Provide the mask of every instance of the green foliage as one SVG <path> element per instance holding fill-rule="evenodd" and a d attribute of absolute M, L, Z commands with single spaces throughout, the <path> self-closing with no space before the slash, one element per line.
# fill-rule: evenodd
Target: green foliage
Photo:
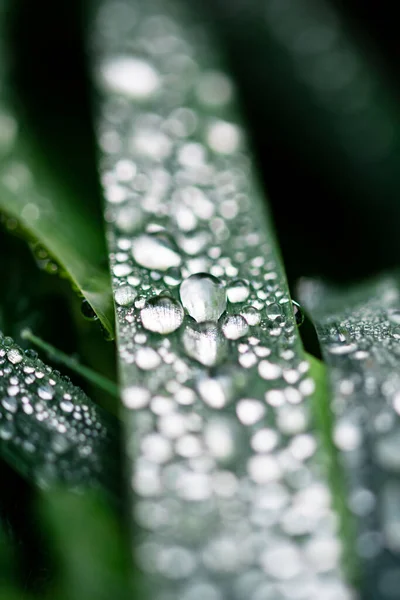
<path fill-rule="evenodd" d="M 399 557 L 400 331 L 400 287 L 397 273 L 341 289 L 312 278 L 300 281 L 299 294 L 318 333 L 323 361 L 309 353 L 308 333 L 301 335 L 272 221 L 261 187 L 255 161 L 263 162 L 249 142 L 283 137 L 301 166 L 312 162 L 317 177 L 354 200 L 353 211 L 375 227 L 376 236 L 364 236 L 372 255 L 398 264 L 396 228 L 400 182 L 397 170 L 399 111 L 384 78 L 355 40 L 336 8 L 324 1 L 190 2 L 179 0 L 98 0 L 87 3 L 87 69 L 92 73 L 93 119 L 99 157 L 95 155 L 90 123 L 78 140 L 79 124 L 62 122 L 63 94 L 71 84 L 55 47 L 52 77 L 36 80 L 44 46 L 37 24 L 52 51 L 60 28 L 64 35 L 77 16 L 79 2 L 58 5 L 28 6 L 22 1 L 0 3 L 0 529 L 0 600 L 124 600 L 139 597 L 145 600 L 352 599 L 356 588 L 365 600 L 392 600 L 398 596 Z M 297 232 L 291 248 L 294 263 L 302 257 L 299 239 L 320 255 L 317 240 L 325 236 L 321 222 L 311 242 L 298 224 L 301 207 L 290 201 L 283 181 L 282 204 Z M 90 185 L 70 181 L 82 149 L 92 148 L 82 164 L 98 164 L 98 173 L 79 170 L 76 178 L 102 182 L 104 206 Z M 239 108 L 253 96 L 253 133 Z M 332 203 L 330 225 L 341 225 Z M 30 344 L 47 356 L 44 364 Z M 116 383 L 114 351 L 117 355 L 119 378 Z M 383 210 L 372 210 L 378 196 Z M 86 94 L 86 78 L 77 94 Z M 350 251 L 358 245 L 350 234 Z M 32 62 L 25 60 L 31 44 Z"/>

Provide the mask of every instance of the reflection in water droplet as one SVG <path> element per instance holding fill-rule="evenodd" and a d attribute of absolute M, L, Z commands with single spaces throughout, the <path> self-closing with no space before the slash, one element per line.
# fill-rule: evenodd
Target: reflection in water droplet
<path fill-rule="evenodd" d="M 137 295 L 137 291 L 130 286 L 126 285 L 116 289 L 114 295 L 115 301 L 118 305 L 123 306 L 128 306 L 132 304 Z"/>
<path fill-rule="evenodd" d="M 245 319 L 240 315 L 229 315 L 223 320 L 222 325 L 222 330 L 226 338 L 233 340 L 239 339 L 247 334 L 249 330 L 249 326 Z"/>
<path fill-rule="evenodd" d="M 238 279 L 231 282 L 227 289 L 227 293 L 228 299 L 231 303 L 237 303 L 246 301 L 249 295 L 250 291 L 248 283 L 244 280 Z"/>
<path fill-rule="evenodd" d="M 205 366 L 214 366 L 223 360 L 227 351 L 227 342 L 218 325 L 212 322 L 204 322 L 194 325 L 188 325 L 185 329 L 182 338 L 184 347 L 187 354 Z"/>
<path fill-rule="evenodd" d="M 23 357 L 21 353 L 16 349 L 12 349 L 7 352 L 7 358 L 12 364 L 16 364 L 22 361 L 23 359 Z"/>
<path fill-rule="evenodd" d="M 258 310 L 252 306 L 251 305 L 243 307 L 240 311 L 240 313 L 251 327 L 259 324 L 261 320 L 261 316 Z"/>
<path fill-rule="evenodd" d="M 304 313 L 299 303 L 293 300 L 292 299 L 292 304 L 294 316 L 295 316 L 296 324 L 297 326 L 301 326 L 303 324 L 304 320 Z"/>
<path fill-rule="evenodd" d="M 181 258 L 176 247 L 170 238 L 163 233 L 158 232 L 153 234 L 143 234 L 133 240 L 132 249 L 132 253 L 134 260 L 141 266 L 150 269 L 165 271 L 172 267 L 178 267 L 181 263 Z"/>
<path fill-rule="evenodd" d="M 184 313 L 182 306 L 178 301 L 168 296 L 164 296 L 160 295 L 147 301 L 145 307 L 141 310 L 140 315 L 144 329 L 165 335 L 174 331 L 180 327 L 183 321 Z"/>
<path fill-rule="evenodd" d="M 180 295 L 182 303 L 190 315 L 199 323 L 207 321 L 217 321 L 226 308 L 226 291 L 223 282 L 219 279 L 211 275 L 204 273 L 199 273 L 189 277 L 183 281 L 180 287 Z"/>

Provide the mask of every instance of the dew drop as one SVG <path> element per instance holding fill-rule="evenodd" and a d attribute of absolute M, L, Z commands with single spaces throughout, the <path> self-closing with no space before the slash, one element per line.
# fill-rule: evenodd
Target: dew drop
<path fill-rule="evenodd" d="M 387 313 L 388 318 L 391 323 L 398 325 L 400 324 L 400 310 L 398 309 L 389 309 Z"/>
<path fill-rule="evenodd" d="M 86 299 L 83 299 L 81 305 L 81 312 L 84 317 L 88 320 L 94 321 L 98 318 L 95 312 L 89 303 Z"/>
<path fill-rule="evenodd" d="M 50 400 L 52 399 L 54 395 L 54 391 L 52 387 L 48 385 L 44 386 L 42 386 L 38 388 L 38 396 L 44 400 Z"/>
<path fill-rule="evenodd" d="M 118 305 L 123 306 L 128 306 L 132 304 L 137 295 L 137 291 L 129 286 L 128 285 L 117 288 L 114 294 L 115 301 Z"/>
<path fill-rule="evenodd" d="M 177 330 L 182 324 L 184 316 L 184 312 L 180 302 L 168 296 L 159 295 L 148 300 L 145 306 L 140 313 L 141 320 L 144 328 L 150 331 L 165 335 Z"/>
<path fill-rule="evenodd" d="M 246 335 L 249 330 L 249 326 L 246 320 L 240 315 L 229 315 L 223 320 L 222 325 L 222 330 L 224 334 L 227 339 L 235 340 L 240 338 Z"/>
<path fill-rule="evenodd" d="M 18 407 L 18 403 L 17 399 L 13 396 L 9 397 L 7 397 L 3 398 L 1 403 L 5 410 L 13 414 L 17 412 Z"/>
<path fill-rule="evenodd" d="M 5 422 L 0 423 L 0 439 L 5 440 L 10 440 L 14 433 L 14 426 L 11 422 L 7 421 Z"/>
<path fill-rule="evenodd" d="M 297 326 L 301 326 L 303 324 L 304 320 L 304 313 L 299 303 L 293 300 L 292 301 L 293 313 L 294 313 L 296 324 Z"/>
<path fill-rule="evenodd" d="M 101 74 L 105 85 L 112 91 L 137 100 L 143 100 L 152 96 L 158 89 L 160 85 L 160 77 L 156 70 L 147 62 L 138 58 L 127 56 L 118 56 L 107 61 L 102 65 Z"/>
<path fill-rule="evenodd" d="M 184 331 L 182 338 L 184 348 L 187 354 L 202 364 L 210 367 L 215 365 L 222 361 L 226 354 L 227 348 L 227 341 L 219 327 L 214 322 L 203 322 L 199 324 L 187 326 Z"/>
<path fill-rule="evenodd" d="M 15 349 L 12 349 L 7 352 L 7 360 L 13 364 L 16 364 L 22 361 L 23 357 L 19 350 Z"/>
<path fill-rule="evenodd" d="M 283 313 L 282 309 L 280 305 L 274 302 L 274 303 L 270 304 L 266 309 L 266 313 L 268 318 L 273 321 L 279 317 L 282 317 Z"/>
<path fill-rule="evenodd" d="M 181 258 L 175 245 L 165 233 L 159 232 L 151 234 L 144 234 L 134 239 L 132 247 L 132 254 L 134 259 L 140 266 L 151 269 L 166 271 L 172 267 L 178 267 L 181 263 Z"/>
<path fill-rule="evenodd" d="M 246 301 L 249 295 L 250 291 L 248 283 L 242 279 L 236 279 L 230 283 L 227 289 L 227 293 L 228 299 L 231 303 L 237 303 Z"/>
<path fill-rule="evenodd" d="M 245 319 L 250 326 L 254 326 L 259 324 L 261 320 L 261 316 L 258 310 L 249 304 L 248 306 L 243 307 L 241 311 L 240 312 L 241 316 Z"/>
<path fill-rule="evenodd" d="M 223 282 L 216 277 L 205 273 L 197 273 L 189 277 L 183 281 L 180 287 L 180 295 L 182 303 L 190 315 L 199 323 L 207 321 L 217 321 L 226 308 L 226 291 Z"/>

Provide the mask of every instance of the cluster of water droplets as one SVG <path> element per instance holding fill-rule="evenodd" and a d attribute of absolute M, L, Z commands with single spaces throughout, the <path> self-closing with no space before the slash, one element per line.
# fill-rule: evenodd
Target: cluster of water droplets
<path fill-rule="evenodd" d="M 33 350 L 24 351 L 9 338 L 0 335 L 0 444 L 2 452 L 17 470 L 32 477 L 41 487 L 63 482 L 72 487 L 93 486 L 113 493 L 114 476 L 108 471 L 115 468 L 117 461 L 117 445 L 115 424 L 106 419 L 102 411 L 65 377 L 40 361 Z"/>
<path fill-rule="evenodd" d="M 384 277 L 342 293 L 317 281 L 304 281 L 301 287 L 301 295 L 318 326 L 318 334 L 330 375 L 334 393 L 332 404 L 334 418 L 333 439 L 340 453 L 348 487 L 348 505 L 357 520 L 358 530 L 356 550 L 365 563 L 366 585 L 371 589 L 371 598 L 397 599 L 400 579 L 400 458 L 400 288 L 396 277 Z"/>
<path fill-rule="evenodd" d="M 101 172 L 107 204 L 106 213 L 117 318 L 119 355 L 122 378 L 131 489 L 134 500 L 134 517 L 140 530 L 135 543 L 135 558 L 146 576 L 148 595 L 153 600 L 285 600 L 347 600 L 351 596 L 341 577 L 338 524 L 327 483 L 322 474 L 308 403 L 315 387 L 300 347 L 292 305 L 273 242 L 241 128 L 234 117 L 234 85 L 219 67 L 205 30 L 184 17 L 174 2 L 100 2 L 94 48 L 98 60 L 96 76 L 103 97 L 97 130 L 102 155 Z"/>

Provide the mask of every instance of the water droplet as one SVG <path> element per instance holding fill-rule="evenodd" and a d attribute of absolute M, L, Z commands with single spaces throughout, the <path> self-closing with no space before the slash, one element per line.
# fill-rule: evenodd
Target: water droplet
<path fill-rule="evenodd" d="M 22 361 L 23 360 L 23 356 L 19 350 L 15 349 L 12 349 L 7 352 L 7 358 L 12 364 L 16 364 Z"/>
<path fill-rule="evenodd" d="M 137 230 L 142 226 L 143 222 L 143 216 L 142 212 L 138 206 L 125 206 L 119 207 L 115 219 L 115 224 L 118 229 L 123 233 L 130 234 Z"/>
<path fill-rule="evenodd" d="M 151 370 L 155 368 L 160 364 L 161 360 L 159 355 L 153 348 L 149 347 L 145 347 L 143 348 L 139 348 L 135 356 L 137 366 L 143 370 Z"/>
<path fill-rule="evenodd" d="M 128 306 L 132 304 L 137 295 L 137 291 L 129 286 L 128 285 L 117 288 L 114 294 L 115 301 L 118 305 L 123 306 Z"/>
<path fill-rule="evenodd" d="M 304 313 L 299 303 L 293 300 L 292 301 L 293 313 L 294 313 L 296 324 L 297 326 L 301 326 L 303 324 L 304 320 Z"/>
<path fill-rule="evenodd" d="M 250 291 L 249 285 L 244 279 L 238 279 L 233 281 L 228 285 L 227 292 L 228 300 L 232 303 L 237 303 L 246 301 L 249 295 Z"/>
<path fill-rule="evenodd" d="M 245 319 L 240 315 L 229 315 L 223 320 L 222 325 L 222 330 L 226 338 L 234 340 L 238 339 L 246 335 L 249 330 L 249 326 Z"/>
<path fill-rule="evenodd" d="M 153 95 L 158 89 L 161 83 L 159 75 L 152 65 L 141 59 L 129 56 L 119 56 L 108 60 L 101 66 L 101 73 L 104 84 L 113 92 L 138 100 L 143 100 Z"/>
<path fill-rule="evenodd" d="M 180 284 L 182 280 L 182 274 L 180 269 L 176 267 L 170 267 L 172 268 L 168 269 L 164 276 L 164 281 L 166 285 L 174 287 Z"/>
<path fill-rule="evenodd" d="M 95 312 L 89 303 L 86 299 L 83 299 L 81 305 L 81 312 L 84 317 L 89 320 L 94 321 L 98 318 Z"/>
<path fill-rule="evenodd" d="M 17 397 L 11 396 L 13 397 L 7 397 L 3 398 L 1 403 L 5 409 L 6 410 L 11 413 L 16 413 L 18 408 L 18 402 L 16 398 Z"/>
<path fill-rule="evenodd" d="M 134 259 L 140 266 L 151 269 L 166 271 L 172 267 L 178 267 L 181 263 L 181 258 L 175 245 L 169 237 L 164 232 L 155 232 L 157 233 L 144 234 L 133 240 L 132 249 L 132 254 Z"/>
<path fill-rule="evenodd" d="M 210 367 L 215 365 L 222 361 L 226 354 L 227 348 L 227 342 L 218 325 L 212 322 L 203 322 L 195 325 L 189 325 L 185 328 L 182 339 L 185 350 L 188 355 L 204 365 Z"/>
<path fill-rule="evenodd" d="M 261 316 L 258 310 L 249 304 L 248 306 L 243 307 L 240 311 L 240 313 L 250 326 L 254 326 L 259 324 L 261 320 Z"/>
<path fill-rule="evenodd" d="M 47 385 L 46 386 L 42 386 L 38 388 L 38 396 L 44 400 L 50 400 L 53 398 L 54 394 L 54 390 L 51 386 Z"/>
<path fill-rule="evenodd" d="M 140 315 L 144 329 L 165 335 L 174 331 L 180 327 L 183 321 L 184 313 L 182 306 L 178 301 L 168 296 L 164 296 L 160 295 L 147 301 L 145 307 L 141 310 Z"/>
<path fill-rule="evenodd" d="M 237 404 L 236 409 L 237 415 L 240 421 L 245 425 L 252 425 L 260 421 L 265 414 L 266 410 L 265 405 L 258 400 L 254 399 L 241 399 Z"/>
<path fill-rule="evenodd" d="M 268 305 L 266 309 L 266 313 L 268 318 L 273 321 L 277 319 L 278 317 L 282 317 L 283 313 L 282 308 L 278 303 L 274 302 L 269 305 Z"/>
<path fill-rule="evenodd" d="M 217 321 L 226 308 L 226 291 L 223 282 L 219 279 L 211 275 L 204 273 L 198 273 L 189 277 L 183 281 L 180 287 L 180 295 L 182 303 L 190 315 L 199 323 L 207 321 Z"/>
<path fill-rule="evenodd" d="M 388 320 L 395 324 L 398 325 L 400 324 L 400 310 L 398 309 L 390 309 L 392 310 L 388 310 Z"/>
<path fill-rule="evenodd" d="M 10 440 L 14 433 L 14 425 L 9 421 L 5 421 L 7 422 L 1 422 L 0 425 L 0 439 L 5 440 Z"/>

